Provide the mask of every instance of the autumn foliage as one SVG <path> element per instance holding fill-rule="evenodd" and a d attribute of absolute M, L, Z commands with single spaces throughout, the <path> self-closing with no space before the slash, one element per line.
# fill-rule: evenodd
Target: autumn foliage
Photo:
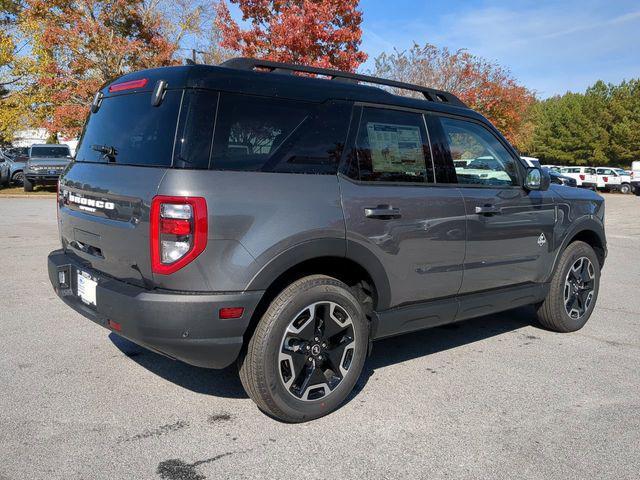
<path fill-rule="evenodd" d="M 48 131 L 76 135 L 80 133 L 92 97 L 102 84 L 131 70 L 172 64 L 176 47 L 163 34 L 161 17 L 151 10 L 143 8 L 145 3 L 134 0 L 27 0 L 23 14 L 24 25 L 29 29 L 36 40 L 36 51 L 41 67 L 38 77 L 38 82 L 43 91 L 47 91 L 50 107 L 45 124 Z"/>
<path fill-rule="evenodd" d="M 238 52 L 243 56 L 350 71 L 355 71 L 360 64 L 366 60 L 367 55 L 359 49 L 362 33 L 360 26 L 363 14 L 358 10 L 358 0 L 229 0 L 238 6 L 243 13 L 243 20 L 249 22 L 250 26 L 244 30 L 232 18 L 225 2 L 221 1 L 218 8 L 217 25 L 222 35 L 222 46 Z"/>
<path fill-rule="evenodd" d="M 452 51 L 429 44 L 422 46 L 415 44 L 407 51 L 395 51 L 391 53 L 383 53 L 375 59 L 374 75 L 403 81 L 452 92 L 468 105 L 484 115 L 513 143 L 519 145 L 530 133 L 530 124 L 526 122 L 528 110 L 535 101 L 535 95 L 525 87 L 517 83 L 508 70 L 496 64 L 471 54 L 465 50 Z"/>

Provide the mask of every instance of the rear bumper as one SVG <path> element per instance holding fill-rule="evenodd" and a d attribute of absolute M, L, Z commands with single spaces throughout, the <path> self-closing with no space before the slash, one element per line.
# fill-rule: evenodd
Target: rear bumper
<path fill-rule="evenodd" d="M 69 306 L 90 320 L 146 348 L 192 365 L 208 368 L 223 368 L 231 364 L 237 357 L 243 345 L 243 336 L 254 310 L 262 296 L 263 291 L 203 294 L 146 290 L 103 275 L 79 264 L 62 250 L 50 252 L 48 259 L 49 278 L 58 296 Z M 88 306 L 77 297 L 77 272 L 79 268 L 88 273 L 97 280 L 96 295 L 97 306 Z M 219 309 L 226 307 L 244 307 L 243 317 L 237 319 L 221 320 L 218 316 Z M 61 288 L 58 276 L 60 269 L 68 272 L 68 286 Z"/>

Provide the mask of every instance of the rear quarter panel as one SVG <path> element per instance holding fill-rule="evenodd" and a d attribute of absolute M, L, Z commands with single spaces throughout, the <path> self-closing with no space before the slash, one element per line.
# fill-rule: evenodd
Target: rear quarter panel
<path fill-rule="evenodd" d="M 208 242 L 205 251 L 186 267 L 170 275 L 154 275 L 154 283 L 161 288 L 191 291 L 241 291 L 247 289 L 252 279 L 279 256 L 299 245 L 314 240 L 331 239 L 345 241 L 345 224 L 341 207 L 337 177 L 333 175 L 313 175 L 253 172 L 169 170 L 158 189 L 158 195 L 179 195 L 204 197 L 207 201 L 208 217 Z"/>

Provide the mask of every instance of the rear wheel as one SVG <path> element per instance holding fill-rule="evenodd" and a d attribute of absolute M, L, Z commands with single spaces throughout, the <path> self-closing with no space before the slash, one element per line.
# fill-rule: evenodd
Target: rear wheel
<path fill-rule="evenodd" d="M 25 192 L 32 192 L 34 188 L 34 186 L 32 182 L 25 178 L 23 178 L 23 187 Z"/>
<path fill-rule="evenodd" d="M 584 242 L 577 241 L 570 244 L 561 255 L 558 266 L 551 281 L 549 293 L 543 303 L 538 307 L 537 314 L 540 323 L 545 327 L 558 332 L 570 332 L 578 330 L 583 327 L 589 318 L 595 306 L 599 289 L 600 273 L 599 261 L 592 247 Z"/>
<path fill-rule="evenodd" d="M 261 410 L 274 417 L 287 422 L 302 422 L 323 416 L 338 408 L 352 390 L 360 374 L 365 361 L 369 337 L 369 324 L 360 304 L 345 284 L 333 278 L 321 275 L 314 275 L 296 281 L 280 293 L 273 301 L 261 319 L 248 345 L 246 354 L 239 359 L 240 378 L 245 389 Z"/>

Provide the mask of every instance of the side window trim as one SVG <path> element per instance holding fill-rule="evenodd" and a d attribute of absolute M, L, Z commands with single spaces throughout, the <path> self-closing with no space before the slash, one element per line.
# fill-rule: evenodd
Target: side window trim
<path fill-rule="evenodd" d="M 503 146 L 511 158 L 515 163 L 516 167 L 517 185 L 497 185 L 467 184 L 455 183 L 455 185 L 460 185 L 465 187 L 474 188 L 509 189 L 522 189 L 522 182 L 524 178 L 524 174 L 523 169 L 526 168 L 519 156 L 513 153 L 513 147 L 505 143 L 501 137 L 496 135 L 494 132 L 481 122 L 476 119 L 460 115 L 449 114 L 437 112 L 429 112 L 429 115 L 436 119 L 444 136 L 444 130 L 440 121 L 442 117 L 450 118 L 455 120 L 464 121 L 475 124 L 484 130 Z M 453 165 L 453 159 L 448 141 L 443 137 L 443 147 L 449 164 Z"/>

